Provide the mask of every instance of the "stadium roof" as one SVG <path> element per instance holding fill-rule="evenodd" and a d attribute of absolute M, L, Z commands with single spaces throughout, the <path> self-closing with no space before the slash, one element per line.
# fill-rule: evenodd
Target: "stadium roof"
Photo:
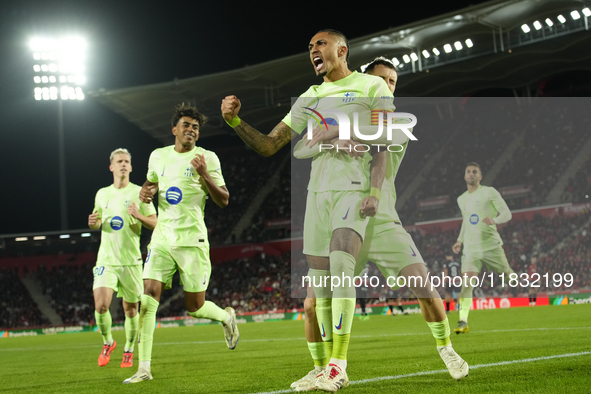
<path fill-rule="evenodd" d="M 556 0 L 520 0 L 500 1 L 496 0 L 447 14 L 379 32 L 350 41 L 350 69 L 357 69 L 377 56 L 384 55 L 399 63 L 399 73 L 402 77 L 397 86 L 397 96 L 461 96 L 489 88 L 504 88 L 513 89 L 531 85 L 558 73 L 573 70 L 591 70 L 591 35 L 586 6 L 582 1 Z M 211 118 L 203 130 L 200 138 L 232 132 L 221 119 L 220 106 L 222 98 L 233 93 L 242 100 L 241 116 L 263 132 L 268 132 L 285 114 L 293 96 L 297 96 L 320 80 L 314 76 L 307 52 L 236 70 L 162 83 L 122 89 L 93 91 L 90 95 L 164 144 L 173 142 L 169 121 L 171 107 L 183 101 L 190 101 Z"/>

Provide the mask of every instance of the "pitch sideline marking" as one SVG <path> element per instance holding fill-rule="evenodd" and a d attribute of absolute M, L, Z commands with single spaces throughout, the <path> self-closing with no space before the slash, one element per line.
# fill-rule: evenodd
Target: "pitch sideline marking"
<path fill-rule="evenodd" d="M 591 329 L 591 326 L 587 327 L 583 326 L 584 327 L 567 327 L 545 328 L 504 329 L 502 330 L 492 330 L 474 331 L 470 334 L 480 334 L 504 332 L 537 331 L 570 330 Z M 19 351 L 42 350 L 71 349 L 96 348 L 96 345 L 82 345 L 80 346 L 53 346 L 30 348 L 32 347 L 20 348 L 0 348 L 0 352 L 7 351 Z M 377 338 L 388 337 L 409 336 L 432 335 L 431 331 L 421 333 L 401 333 L 389 334 L 367 335 L 356 335 L 351 338 Z M 152 345 L 163 345 L 167 346 L 174 345 L 214 344 L 219 343 L 226 343 L 221 340 L 216 340 L 214 341 L 199 341 L 177 342 L 167 342 L 155 343 Z M 275 338 L 253 339 L 244 339 L 240 343 L 251 342 L 285 341 L 301 341 L 305 340 L 305 337 L 294 337 L 292 338 Z"/>
<path fill-rule="evenodd" d="M 504 361 L 495 363 L 481 364 L 470 366 L 470 370 L 475 369 L 522 363 L 526 363 L 538 361 L 578 356 L 591 355 L 591 351 L 586 351 L 584 352 L 563 354 L 559 355 L 548 356 L 516 360 Z M 448 373 L 448 369 L 426 371 L 390 376 L 385 376 L 359 380 L 349 382 L 351 385 L 376 382 L 381 381 L 399 379 L 418 376 L 422 376 L 443 373 Z M 293 389 L 289 389 L 285 390 L 282 390 L 266 392 L 260 392 L 255 394 L 273 394 L 294 393 Z"/>

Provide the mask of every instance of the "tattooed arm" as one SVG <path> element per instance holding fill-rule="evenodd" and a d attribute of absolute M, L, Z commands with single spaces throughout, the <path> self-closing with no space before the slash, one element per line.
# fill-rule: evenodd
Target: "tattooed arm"
<path fill-rule="evenodd" d="M 267 135 L 261 133 L 242 120 L 237 125 L 233 127 L 236 132 L 245 143 L 261 155 L 268 157 L 274 154 L 278 151 L 291 140 L 294 134 L 289 126 L 281 122 Z M 234 96 L 227 96 L 222 102 L 221 111 L 222 109 L 222 115 L 227 122 L 231 122 L 237 115 L 241 105 L 239 100 Z"/>

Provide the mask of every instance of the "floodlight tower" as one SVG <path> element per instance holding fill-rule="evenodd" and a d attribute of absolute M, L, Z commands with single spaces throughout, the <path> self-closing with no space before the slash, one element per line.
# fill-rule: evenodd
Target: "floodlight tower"
<path fill-rule="evenodd" d="M 60 194 L 61 229 L 66 231 L 68 226 L 65 154 L 65 144 L 63 114 L 63 101 L 70 100 L 84 100 L 84 94 L 81 87 L 85 82 L 84 66 L 86 43 L 82 38 L 74 37 L 65 37 L 60 39 L 46 38 L 35 38 L 30 41 L 30 47 L 33 56 L 34 84 L 35 82 L 34 94 L 35 100 L 42 100 L 57 101 L 58 107 L 58 143 L 59 165 Z"/>

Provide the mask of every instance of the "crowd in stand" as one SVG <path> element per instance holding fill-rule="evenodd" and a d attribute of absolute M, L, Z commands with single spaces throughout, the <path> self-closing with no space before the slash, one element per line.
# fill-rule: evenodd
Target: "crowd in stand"
<path fill-rule="evenodd" d="M 49 321 L 39 310 L 36 304 L 19 278 L 16 270 L 0 269 L 0 305 L 0 330 L 4 328 L 19 327 L 36 327 L 49 325 Z"/>
<path fill-rule="evenodd" d="M 51 270 L 47 270 L 44 265 L 40 265 L 38 270 L 34 277 L 45 295 L 49 296 L 50 300 L 50 304 L 60 317 L 65 325 L 89 325 L 94 318 L 94 301 L 92 287 L 94 261 L 88 261 L 81 265 L 67 265 L 55 267 Z"/>
<path fill-rule="evenodd" d="M 591 289 L 591 212 L 587 210 L 578 215 L 569 217 L 559 214 L 551 218 L 537 215 L 530 220 L 512 220 L 500 229 L 507 257 L 511 267 L 519 274 L 527 273 L 533 256 L 538 258 L 537 271 L 542 274 L 548 272 L 551 277 L 558 272 L 564 279 L 564 274 L 569 273 L 573 276 L 573 287 L 566 287 L 566 280 L 559 286 L 546 287 L 544 282 L 538 292 Z M 291 310 L 302 307 L 305 290 L 301 288 L 301 277 L 307 273 L 307 265 L 300 250 L 278 256 L 260 254 L 252 258 L 245 258 L 214 264 L 206 298 L 222 306 L 233 306 L 239 313 L 261 311 L 270 312 Z M 66 325 L 90 325 L 94 316 L 94 307 L 92 291 L 92 268 L 94 262 L 89 261 L 76 265 L 62 265 L 47 271 L 42 264 L 34 276 L 44 293 L 50 297 L 50 303 Z M 0 269 L 0 285 L 3 290 L 0 313 L 0 327 L 35 326 L 48 324 L 36 307 L 14 271 Z M 422 234 L 417 230 L 410 232 L 432 275 L 440 275 L 443 270 L 443 263 L 458 235 L 458 229 Z M 186 315 L 184 297 L 178 297 L 169 303 L 165 301 L 179 290 L 164 292 L 160 305 L 167 305 L 158 311 L 158 317 Z M 511 295 L 516 296 L 525 296 L 527 289 L 521 287 L 513 288 L 500 288 L 498 278 L 492 288 L 487 274 L 485 283 L 475 296 Z M 395 293 L 379 286 L 371 288 L 366 297 L 381 301 L 390 298 L 411 296 L 407 288 Z M 381 276 L 374 264 L 370 264 L 370 275 Z M 114 321 L 122 320 L 121 316 L 113 316 Z M 175 290 L 178 285 L 178 277 L 175 281 Z"/>

